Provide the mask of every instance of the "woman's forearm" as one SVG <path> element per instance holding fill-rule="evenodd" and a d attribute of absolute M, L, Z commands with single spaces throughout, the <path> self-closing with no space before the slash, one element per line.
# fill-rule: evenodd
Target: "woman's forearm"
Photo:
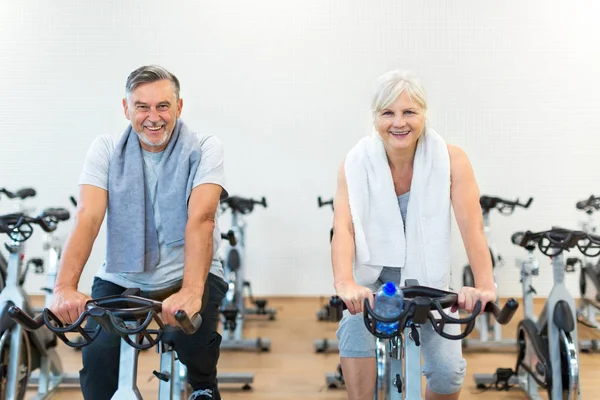
<path fill-rule="evenodd" d="M 334 278 L 334 286 L 348 282 L 354 282 L 353 271 L 353 261 L 355 249 L 354 246 L 354 240 L 351 232 L 342 229 L 337 232 L 334 230 L 331 246 L 331 253 Z"/>
<path fill-rule="evenodd" d="M 490 252 L 485 235 L 481 229 L 477 228 L 468 229 L 468 230 L 462 235 L 471 269 L 473 273 L 476 288 L 488 290 L 496 290 L 493 272 L 492 263 Z"/>

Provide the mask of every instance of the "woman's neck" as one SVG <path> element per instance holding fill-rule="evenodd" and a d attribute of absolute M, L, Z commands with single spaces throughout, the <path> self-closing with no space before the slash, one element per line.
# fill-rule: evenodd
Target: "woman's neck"
<path fill-rule="evenodd" d="M 402 174 L 402 172 L 412 169 L 416 150 L 416 145 L 406 149 L 389 151 L 386 147 L 386 152 L 388 160 L 388 163 L 392 171 Z"/>

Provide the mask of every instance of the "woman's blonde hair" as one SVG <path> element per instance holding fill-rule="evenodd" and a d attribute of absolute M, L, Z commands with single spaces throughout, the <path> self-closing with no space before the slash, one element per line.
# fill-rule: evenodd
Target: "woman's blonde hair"
<path fill-rule="evenodd" d="M 416 102 L 423 110 L 426 115 L 427 107 L 427 101 L 425 91 L 421 83 L 416 76 L 409 72 L 400 70 L 394 70 L 381 75 L 377 80 L 376 89 L 372 98 L 371 108 L 373 121 L 375 124 L 379 112 L 388 107 L 405 91 L 411 100 Z M 379 135 L 374 125 L 371 136 L 379 138 Z M 423 127 L 423 132 L 426 132 L 426 122 Z"/>
<path fill-rule="evenodd" d="M 375 92 L 372 98 L 372 102 L 371 106 L 373 117 L 382 110 L 388 107 L 405 91 L 410 98 L 426 111 L 427 109 L 427 101 L 425 91 L 422 85 L 416 76 L 406 71 L 394 70 L 384 74 L 378 78 Z"/>

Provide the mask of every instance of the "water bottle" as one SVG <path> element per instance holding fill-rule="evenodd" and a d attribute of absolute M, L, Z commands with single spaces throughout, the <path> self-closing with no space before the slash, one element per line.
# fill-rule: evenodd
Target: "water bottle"
<path fill-rule="evenodd" d="M 380 288 L 376 293 L 374 301 L 374 311 L 378 316 L 386 318 L 394 318 L 399 316 L 402 311 L 404 303 L 404 293 L 392 282 L 388 281 L 380 287 Z M 399 323 L 395 322 L 388 323 L 384 322 L 376 322 L 376 330 L 384 334 L 390 334 L 394 332 L 398 329 Z"/>

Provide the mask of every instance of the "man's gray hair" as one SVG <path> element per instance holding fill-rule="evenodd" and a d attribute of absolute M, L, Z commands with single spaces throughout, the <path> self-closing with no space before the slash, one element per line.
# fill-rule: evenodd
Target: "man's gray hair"
<path fill-rule="evenodd" d="M 132 72 L 130 74 L 127 79 L 126 86 L 126 93 L 127 97 L 141 84 L 154 82 L 167 79 L 172 83 L 176 98 L 178 101 L 180 94 L 180 83 L 176 76 L 163 67 L 158 65 L 146 65 L 138 68 Z"/>

